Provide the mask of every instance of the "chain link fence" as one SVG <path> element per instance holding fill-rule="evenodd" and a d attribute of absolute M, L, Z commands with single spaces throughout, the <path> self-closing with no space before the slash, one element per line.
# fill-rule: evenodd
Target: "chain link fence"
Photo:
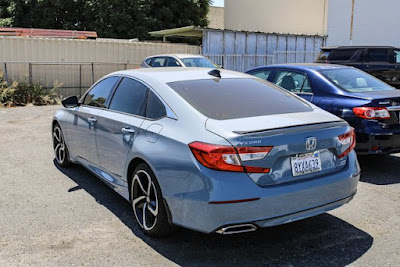
<path fill-rule="evenodd" d="M 140 64 L 124 63 L 46 63 L 14 62 L 4 62 L 0 64 L 0 71 L 3 72 L 5 80 L 9 83 L 13 81 L 26 81 L 30 83 L 38 83 L 46 89 L 50 89 L 56 86 L 60 86 L 58 93 L 61 97 L 72 95 L 80 96 L 96 81 L 105 75 L 114 71 L 138 68 Z"/>

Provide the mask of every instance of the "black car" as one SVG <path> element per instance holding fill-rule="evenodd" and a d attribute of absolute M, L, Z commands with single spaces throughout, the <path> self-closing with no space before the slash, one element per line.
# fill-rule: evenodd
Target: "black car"
<path fill-rule="evenodd" d="M 400 48 L 397 48 L 389 46 L 341 46 L 339 47 L 321 48 L 321 51 L 315 62 L 318 63 L 324 63 L 337 64 L 351 66 L 358 68 L 372 75 L 394 87 L 400 89 Z"/>

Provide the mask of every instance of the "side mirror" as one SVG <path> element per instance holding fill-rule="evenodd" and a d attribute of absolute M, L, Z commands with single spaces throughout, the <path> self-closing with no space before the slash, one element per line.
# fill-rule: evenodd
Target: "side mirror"
<path fill-rule="evenodd" d="M 79 106 L 79 104 L 77 96 L 71 96 L 64 98 L 62 101 L 61 100 L 62 104 L 65 108 L 74 108 Z"/>

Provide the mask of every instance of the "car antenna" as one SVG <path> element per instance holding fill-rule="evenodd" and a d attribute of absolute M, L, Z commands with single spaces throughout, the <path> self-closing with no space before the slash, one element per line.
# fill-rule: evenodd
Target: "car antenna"
<path fill-rule="evenodd" d="M 209 70 L 208 74 L 215 77 L 220 78 L 221 78 L 220 70 L 216 69 L 214 69 L 210 71 Z"/>

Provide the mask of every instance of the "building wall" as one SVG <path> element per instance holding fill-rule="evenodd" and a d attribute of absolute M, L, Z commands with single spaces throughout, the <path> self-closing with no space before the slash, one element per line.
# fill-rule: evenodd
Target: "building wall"
<path fill-rule="evenodd" d="M 332 46 L 337 45 L 387 45 L 400 46 L 400 27 L 398 27 L 398 15 L 400 7 L 400 0 L 354 0 L 353 29 L 352 39 L 350 35 L 351 29 L 352 0 L 329 0 L 328 25 L 328 35 L 327 44 Z"/>
<path fill-rule="evenodd" d="M 224 27 L 224 8 L 222 7 L 215 7 L 211 6 L 208 13 L 207 18 L 209 20 L 209 24 L 208 27 L 210 28 L 219 29 L 223 29 Z"/>
<path fill-rule="evenodd" d="M 225 2 L 225 29 L 252 31 L 298 34 L 317 34 L 322 35 L 326 34 L 326 18 L 327 0 L 245 0 L 229 0 Z"/>

